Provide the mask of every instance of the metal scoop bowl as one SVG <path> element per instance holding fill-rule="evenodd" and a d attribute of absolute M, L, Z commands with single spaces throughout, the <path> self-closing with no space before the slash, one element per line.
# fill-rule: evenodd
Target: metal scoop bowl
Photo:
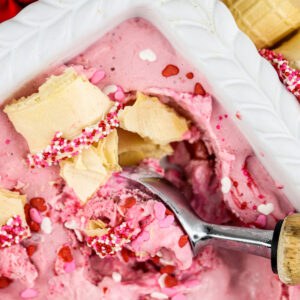
<path fill-rule="evenodd" d="M 264 257 L 271 259 L 271 265 L 274 273 L 279 273 L 280 278 L 284 283 L 291 284 L 300 284 L 300 279 L 296 282 L 285 280 L 283 274 L 281 277 L 281 268 L 278 271 L 278 260 L 281 266 L 282 262 L 277 254 L 279 247 L 279 240 L 280 234 L 283 229 L 283 224 L 289 217 L 284 220 L 278 221 L 274 231 L 251 228 L 236 227 L 232 226 L 210 224 L 203 221 L 197 216 L 182 193 L 168 181 L 160 176 L 156 173 L 143 170 L 137 170 L 132 173 L 121 173 L 120 176 L 124 177 L 142 186 L 158 197 L 174 214 L 189 238 L 190 244 L 195 257 L 202 248 L 208 245 L 225 248 L 248 253 Z M 300 218 L 300 214 L 296 214 Z"/>

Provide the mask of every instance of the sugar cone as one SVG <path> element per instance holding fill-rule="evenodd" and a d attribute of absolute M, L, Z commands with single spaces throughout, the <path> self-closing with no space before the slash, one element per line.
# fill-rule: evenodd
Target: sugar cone
<path fill-rule="evenodd" d="M 283 55 L 289 62 L 290 66 L 296 69 L 300 70 L 300 30 L 298 30 L 298 31 L 292 38 L 285 42 L 277 48 L 274 51 Z"/>
<path fill-rule="evenodd" d="M 270 47 L 294 30 L 300 27 L 300 0 L 222 0 L 230 9 L 240 29 L 250 37 L 255 44 L 257 48 L 263 48 Z"/>

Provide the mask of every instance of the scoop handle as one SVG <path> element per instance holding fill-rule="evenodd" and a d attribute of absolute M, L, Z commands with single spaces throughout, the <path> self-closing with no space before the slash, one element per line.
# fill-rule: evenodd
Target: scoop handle
<path fill-rule="evenodd" d="M 275 273 L 278 273 L 280 280 L 284 283 L 290 285 L 296 285 L 300 284 L 300 213 L 287 216 L 283 221 L 279 221 L 276 226 L 274 232 L 271 250 L 271 258 L 272 268 Z"/>

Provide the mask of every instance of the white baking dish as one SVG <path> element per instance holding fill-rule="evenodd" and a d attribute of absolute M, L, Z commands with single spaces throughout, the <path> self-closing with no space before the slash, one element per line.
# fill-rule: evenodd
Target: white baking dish
<path fill-rule="evenodd" d="M 212 0 L 41 0 L 23 10 L 17 17 L 0 25 L 0 102 L 4 100 L 27 81 L 49 66 L 73 56 L 118 24 L 129 18 L 139 16 L 147 19 L 159 28 L 176 48 L 199 70 L 208 83 L 204 84 L 205 88 L 219 99 L 247 138 L 264 165 L 274 178 L 284 186 L 284 191 L 294 206 L 300 211 L 300 107 L 295 97 L 290 94 L 280 82 L 271 65 L 259 56 L 253 44 L 237 27 L 229 11 L 221 2 Z M 235 117 L 237 111 L 242 117 L 242 121 Z"/>

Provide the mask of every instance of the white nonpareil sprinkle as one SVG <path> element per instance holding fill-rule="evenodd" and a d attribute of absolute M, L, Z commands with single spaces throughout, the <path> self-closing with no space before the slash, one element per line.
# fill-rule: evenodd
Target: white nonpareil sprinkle
<path fill-rule="evenodd" d="M 168 299 L 169 297 L 165 294 L 158 292 L 154 292 L 149 295 L 153 298 L 160 299 Z"/>
<path fill-rule="evenodd" d="M 121 274 L 117 272 L 113 272 L 112 275 L 113 280 L 116 282 L 121 282 L 122 278 Z"/>
<path fill-rule="evenodd" d="M 158 282 L 161 288 L 165 288 L 166 287 L 165 284 L 165 278 L 166 278 L 168 274 L 165 273 L 163 274 L 159 277 Z"/>
<path fill-rule="evenodd" d="M 49 234 L 52 232 L 52 223 L 49 217 L 44 217 L 41 224 L 41 228 L 44 233 Z"/>
<path fill-rule="evenodd" d="M 83 241 L 83 238 L 81 232 L 79 230 L 75 229 L 74 232 L 78 240 L 81 242 Z"/>
<path fill-rule="evenodd" d="M 260 204 L 257 208 L 257 210 L 261 213 L 265 215 L 268 215 L 273 212 L 274 208 L 274 205 L 272 203 L 268 203 L 266 204 Z"/>
<path fill-rule="evenodd" d="M 156 60 L 157 58 L 155 52 L 150 49 L 145 49 L 141 51 L 140 50 L 139 55 L 140 59 L 145 60 L 151 62 L 157 61 Z"/>
<path fill-rule="evenodd" d="M 228 177 L 223 177 L 221 180 L 221 189 L 224 194 L 228 193 L 230 191 L 232 183 L 231 182 L 230 178 Z"/>
<path fill-rule="evenodd" d="M 78 229 L 78 226 L 76 221 L 74 220 L 70 220 L 72 221 L 65 222 L 64 225 L 66 228 L 71 229 Z"/>
<path fill-rule="evenodd" d="M 116 85 L 107 85 L 109 86 L 105 86 L 102 91 L 103 91 L 104 94 L 108 95 L 116 92 L 118 88 Z"/>

